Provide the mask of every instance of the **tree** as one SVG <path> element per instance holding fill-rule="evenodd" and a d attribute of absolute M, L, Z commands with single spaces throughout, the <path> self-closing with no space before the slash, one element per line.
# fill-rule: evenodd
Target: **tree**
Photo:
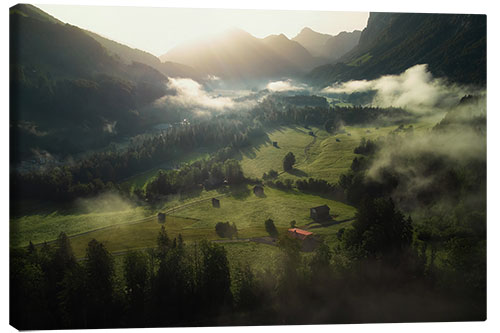
<path fill-rule="evenodd" d="M 243 172 L 240 164 L 237 160 L 231 159 L 227 160 L 224 164 L 224 172 L 226 179 L 229 184 L 236 184 L 240 183 L 243 179 Z"/>
<path fill-rule="evenodd" d="M 288 152 L 284 158 L 283 163 L 283 169 L 288 172 L 292 170 L 294 165 L 296 161 L 294 154 L 292 152 Z"/>
<path fill-rule="evenodd" d="M 170 239 L 169 239 L 164 226 L 162 225 L 159 233 L 157 239 L 158 254 L 162 260 L 166 255 L 171 245 L 170 243 Z"/>
<path fill-rule="evenodd" d="M 131 309 L 130 313 L 142 320 L 144 309 L 145 296 L 147 293 L 147 289 L 149 285 L 149 275 L 148 262 L 147 258 L 143 253 L 134 251 L 126 254 L 124 265 L 124 274 L 127 298 Z"/>
<path fill-rule="evenodd" d="M 293 220 L 290 222 L 290 227 L 293 228 L 297 227 L 296 226 L 296 222 L 297 221 Z"/>
<path fill-rule="evenodd" d="M 234 285 L 234 295 L 236 306 L 241 310 L 250 310 L 256 306 L 258 301 L 257 288 L 258 285 L 253 272 L 249 264 L 247 262 L 244 266 L 240 264 L 236 266 L 235 270 L 232 276 L 232 281 Z"/>
<path fill-rule="evenodd" d="M 328 246 L 322 241 L 316 249 L 309 265 L 311 269 L 311 272 L 314 278 L 319 278 L 328 276 L 330 266 L 330 262 L 332 255 Z"/>
<path fill-rule="evenodd" d="M 353 222 L 354 232 L 350 232 L 346 238 L 347 246 L 361 251 L 362 255 L 367 257 L 384 258 L 398 261 L 398 258 L 405 253 L 412 243 L 413 231 L 413 227 L 411 219 L 406 219 L 402 213 L 396 209 L 392 199 L 385 199 L 381 198 L 377 199 L 365 199 L 360 206 L 356 215 L 356 220 Z"/>
<path fill-rule="evenodd" d="M 231 238 L 235 235 L 237 234 L 237 228 L 234 222 L 233 222 L 232 226 L 229 222 L 218 222 L 215 227 L 216 234 L 220 237 L 224 237 Z"/>
<path fill-rule="evenodd" d="M 264 173 L 263 175 L 263 179 L 265 180 L 270 179 L 274 179 L 278 177 L 278 172 L 272 169 L 270 169 L 268 173 Z"/>
<path fill-rule="evenodd" d="M 75 264 L 76 260 L 73 253 L 69 239 L 65 233 L 61 232 L 58 237 L 56 244 L 56 250 L 54 258 L 56 269 L 59 269 L 60 271 L 64 271 L 64 269 Z"/>
<path fill-rule="evenodd" d="M 268 232 L 271 237 L 276 237 L 278 234 L 278 232 L 276 228 L 273 220 L 271 219 L 267 219 L 265 222 L 265 228 L 267 232 Z"/>
<path fill-rule="evenodd" d="M 86 282 L 86 286 L 88 298 L 88 311 L 89 327 L 103 327 L 110 324 L 111 317 L 113 306 L 114 265 L 113 257 L 102 244 L 93 238 L 88 244 L 85 264 Z"/>
<path fill-rule="evenodd" d="M 183 249 L 184 245 L 184 243 L 182 235 L 179 233 L 178 235 L 177 248 L 181 250 Z"/>
<path fill-rule="evenodd" d="M 230 289 L 231 281 L 230 277 L 229 264 L 226 251 L 222 246 L 205 241 L 201 241 L 200 247 L 202 255 L 201 275 L 201 287 L 202 301 L 205 303 L 206 309 L 216 312 L 221 306 L 229 304 L 232 300 L 232 295 Z"/>

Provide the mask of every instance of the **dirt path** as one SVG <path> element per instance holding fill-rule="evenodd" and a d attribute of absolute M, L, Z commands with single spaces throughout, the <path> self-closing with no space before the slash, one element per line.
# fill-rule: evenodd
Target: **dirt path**
<path fill-rule="evenodd" d="M 171 208 L 165 211 L 164 213 L 168 215 L 173 213 L 177 211 L 191 206 L 203 202 L 212 200 L 212 198 L 221 198 L 226 196 L 229 194 L 222 194 L 217 196 L 216 196 L 191 202 L 177 206 Z"/>
<path fill-rule="evenodd" d="M 304 147 L 305 161 L 303 162 L 307 162 L 309 158 L 309 151 L 314 144 L 316 143 L 317 137 L 316 135 L 317 131 L 316 132 L 315 134 L 314 132 L 314 136 L 312 142 L 311 142 L 307 145 Z"/>
<path fill-rule="evenodd" d="M 69 239 L 78 237 L 94 232 L 118 227 L 131 225 L 143 223 L 157 218 L 156 214 L 151 216 L 145 217 L 141 219 L 130 221 L 120 223 L 102 227 L 83 232 L 67 236 Z M 191 202 L 173 207 L 163 212 L 168 215 L 178 211 L 179 210 L 198 204 L 202 202 L 208 201 L 212 199 L 212 197 L 208 198 L 202 199 Z M 49 241 L 36 244 L 34 245 L 38 247 L 44 244 L 44 243 L 51 244 L 55 243 L 58 240 L 56 239 Z M 222 195 L 216 196 L 213 198 L 220 198 L 228 195 L 223 193 Z"/>

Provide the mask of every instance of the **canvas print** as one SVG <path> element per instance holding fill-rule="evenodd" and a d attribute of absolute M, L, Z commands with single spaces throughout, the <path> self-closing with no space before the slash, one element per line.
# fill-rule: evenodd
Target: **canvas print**
<path fill-rule="evenodd" d="M 154 327 L 486 321 L 486 15 L 367 12 L 288 11 L 18 4 L 10 8 L 10 259 L 9 274 L 10 324 L 19 330 Z"/>

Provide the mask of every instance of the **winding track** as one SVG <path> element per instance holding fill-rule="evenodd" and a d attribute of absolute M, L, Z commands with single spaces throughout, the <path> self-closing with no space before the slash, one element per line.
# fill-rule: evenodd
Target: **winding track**
<path fill-rule="evenodd" d="M 106 226 L 79 233 L 67 236 L 70 238 L 74 238 L 88 234 L 97 231 L 115 228 L 116 227 L 130 225 L 138 224 L 143 223 L 155 219 L 157 215 L 153 215 L 140 219 Z M 163 213 L 167 214 L 167 215 L 179 210 L 183 209 L 202 202 L 208 201 L 212 199 L 212 197 L 208 198 L 202 199 L 190 202 L 170 208 Z M 36 244 L 34 246 L 40 246 L 45 243 L 50 244 L 54 243 L 58 240 L 56 239 L 49 241 Z M 216 196 L 213 198 L 221 198 L 229 194 L 221 194 L 223 195 Z"/>
<path fill-rule="evenodd" d="M 304 147 L 305 161 L 303 162 L 307 162 L 309 158 L 309 151 L 312 146 L 316 143 L 317 137 L 317 135 L 316 137 L 317 130 L 315 134 L 314 132 L 314 136 L 312 142 L 311 142 L 307 145 Z"/>

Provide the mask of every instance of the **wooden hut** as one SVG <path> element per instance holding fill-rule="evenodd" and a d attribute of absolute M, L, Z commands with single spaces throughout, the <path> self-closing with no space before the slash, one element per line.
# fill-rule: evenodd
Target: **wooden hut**
<path fill-rule="evenodd" d="M 157 215 L 158 223 L 165 223 L 166 219 L 166 214 L 164 213 L 159 212 Z"/>
<path fill-rule="evenodd" d="M 220 208 L 220 200 L 216 199 L 217 198 L 212 198 L 212 206 L 215 208 Z"/>
<path fill-rule="evenodd" d="M 329 218 L 330 217 L 329 213 L 330 209 L 327 205 L 323 205 L 321 206 L 310 208 L 310 217 L 316 221 L 325 220 Z"/>

